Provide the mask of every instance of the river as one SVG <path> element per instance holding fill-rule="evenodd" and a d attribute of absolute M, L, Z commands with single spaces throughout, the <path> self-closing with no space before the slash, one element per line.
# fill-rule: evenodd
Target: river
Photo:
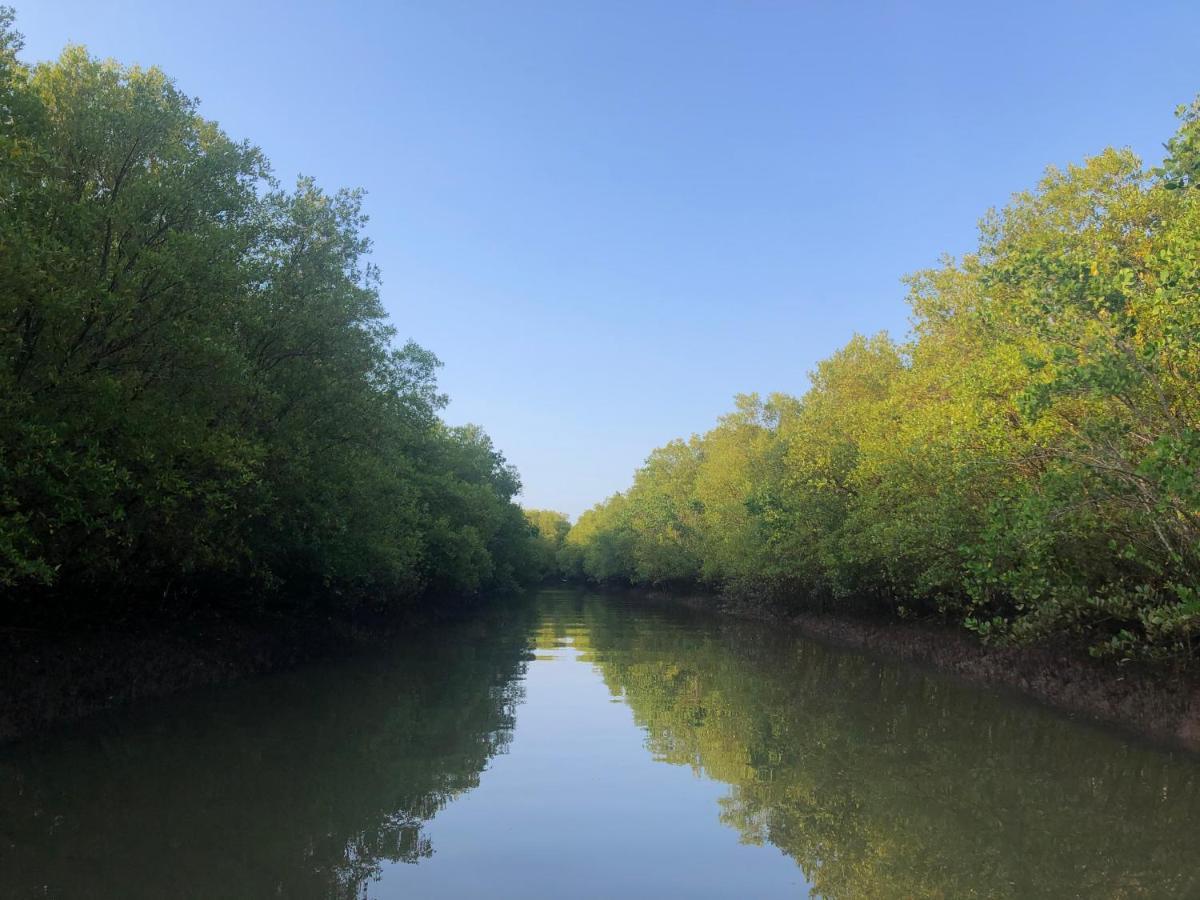
<path fill-rule="evenodd" d="M 925 671 L 814 643 L 769 626 L 611 594 L 547 590 L 471 621 L 434 628 L 386 650 L 91 718 L 44 738 L 0 748 L 0 898 L 76 898 L 739 898 L 1200 897 L 1200 760 L 1150 746 L 997 692 L 966 686 Z"/>

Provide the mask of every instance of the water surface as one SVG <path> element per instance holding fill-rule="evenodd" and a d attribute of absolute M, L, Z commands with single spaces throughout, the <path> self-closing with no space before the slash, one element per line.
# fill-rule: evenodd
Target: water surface
<path fill-rule="evenodd" d="M 1194 757 L 1165 752 L 1003 695 L 960 685 L 936 675 L 798 639 L 763 625 L 576 591 L 544 591 L 535 598 L 465 624 L 432 630 L 382 653 L 200 693 L 96 719 L 41 740 L 0 749 L 0 896 L 85 898 L 790 897 L 1200 897 L 1200 765 Z"/>

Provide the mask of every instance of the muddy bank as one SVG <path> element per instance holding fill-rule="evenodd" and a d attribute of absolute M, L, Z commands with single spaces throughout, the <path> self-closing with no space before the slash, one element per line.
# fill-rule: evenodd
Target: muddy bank
<path fill-rule="evenodd" d="M 147 622 L 128 628 L 37 628 L 0 625 L 0 742 L 37 735 L 58 724 L 106 710 L 199 688 L 220 685 L 325 659 L 337 658 L 386 644 L 402 632 L 437 624 L 427 617 L 408 612 L 390 616 L 344 616 L 255 613 L 223 615 L 212 611 L 180 621 Z M 449 602 L 439 619 L 456 617 L 464 612 Z"/>
<path fill-rule="evenodd" d="M 673 595 L 655 591 L 645 593 L 648 598 L 673 601 L 730 615 L 771 621 L 822 642 L 861 650 L 928 667 L 972 683 L 1013 690 L 1070 715 L 1104 723 L 1162 744 L 1200 752 L 1200 678 L 1146 665 L 1130 663 L 1122 665 L 1092 659 L 1076 648 L 986 646 L 962 629 L 934 623 L 809 613 L 783 618 L 760 606 L 742 605 L 709 595 Z"/>

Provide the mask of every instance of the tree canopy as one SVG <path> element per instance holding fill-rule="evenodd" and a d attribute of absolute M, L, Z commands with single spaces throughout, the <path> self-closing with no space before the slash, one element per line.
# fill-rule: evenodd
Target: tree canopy
<path fill-rule="evenodd" d="M 1180 108 L 1181 126 L 1160 169 L 1147 170 L 1129 150 L 1109 150 L 1063 170 L 1050 168 L 1039 185 L 983 219 L 977 251 L 908 278 L 913 330 L 906 340 L 857 336 L 813 371 L 810 390 L 800 398 L 746 396 L 712 431 L 653 451 L 629 488 L 585 513 L 566 538 L 565 571 L 600 581 L 704 584 L 789 609 L 803 604 L 876 607 L 900 614 L 941 614 L 995 640 L 1079 639 L 1099 655 L 1195 658 L 1193 636 L 1200 625 L 1200 289 L 1200 192 L 1196 192 L 1198 105 Z"/>
<path fill-rule="evenodd" d="M 159 69 L 124 66 L 70 45 L 55 62 L 24 65 L 10 10 L 0 20 L 0 601 L 9 606 L 54 597 L 106 598 L 121 604 L 199 592 L 281 600 L 318 594 L 331 603 L 394 602 L 446 592 L 471 593 L 503 588 L 534 576 L 531 529 L 513 499 L 521 487 L 517 474 L 481 430 L 443 425 L 435 355 L 413 343 L 400 343 L 379 299 L 380 274 L 371 262 L 361 191 L 326 191 L 309 178 L 281 185 L 258 148 L 229 138 Z"/>

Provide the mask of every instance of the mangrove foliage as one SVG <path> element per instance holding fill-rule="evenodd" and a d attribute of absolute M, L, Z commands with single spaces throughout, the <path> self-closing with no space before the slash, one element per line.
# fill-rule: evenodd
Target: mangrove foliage
<path fill-rule="evenodd" d="M 901 615 L 941 614 L 993 640 L 1064 639 L 1085 644 L 1097 655 L 1194 659 L 1200 610 L 1200 109 L 1200 103 L 1179 110 L 1182 122 L 1161 168 L 1149 169 L 1130 151 L 1109 149 L 1078 165 L 1048 170 L 1040 185 L 983 219 L 977 251 L 908 278 L 912 328 L 906 340 L 859 336 L 816 367 L 805 395 L 739 396 L 735 409 L 704 435 L 672 442 L 652 452 L 628 489 L 588 510 L 571 529 L 559 558 L 566 574 L 602 582 L 710 586 L 780 608 L 869 608 Z"/>
<path fill-rule="evenodd" d="M 378 270 L 369 262 L 362 193 L 324 190 L 308 177 L 285 187 L 256 147 L 229 137 L 161 71 L 99 60 L 71 45 L 53 62 L 25 65 L 11 11 L 0 9 L 0 607 L 8 612 L 61 599 L 120 610 L 205 596 L 256 604 L 319 597 L 324 605 L 390 604 L 511 587 L 536 573 L 534 532 L 513 500 L 520 486 L 517 474 L 481 429 L 443 424 L 434 355 L 414 343 L 400 344 L 380 302 Z"/>

